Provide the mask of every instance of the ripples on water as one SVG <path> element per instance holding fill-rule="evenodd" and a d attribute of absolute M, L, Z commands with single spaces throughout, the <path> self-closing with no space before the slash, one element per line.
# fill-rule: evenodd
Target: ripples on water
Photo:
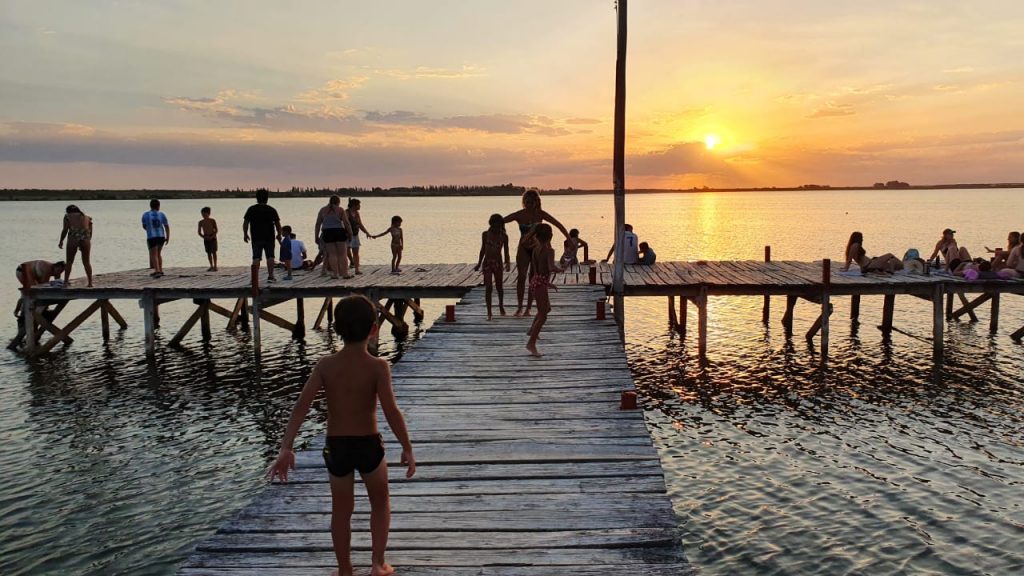
<path fill-rule="evenodd" d="M 665 299 L 628 299 L 627 308 L 628 355 L 665 468 L 667 482 L 681 522 L 686 553 L 703 574 L 1024 574 L 1024 349 L 1005 336 L 1024 323 L 1022 298 L 1004 297 L 999 335 L 988 335 L 986 306 L 978 323 L 949 324 L 942 367 L 932 369 L 929 304 L 901 296 L 891 344 L 882 343 L 878 330 L 881 299 L 863 298 L 859 330 L 850 330 L 847 300 L 837 298 L 828 368 L 820 368 L 816 350 L 801 337 L 817 311 L 808 303 L 798 305 L 794 338 L 787 342 L 778 323 L 784 299 L 775 298 L 771 326 L 760 325 L 761 298 L 712 298 L 709 317 L 709 362 L 696 361 L 696 342 L 667 331 Z M 172 574 L 193 544 L 241 508 L 263 487 L 262 473 L 274 451 L 295 398 L 315 360 L 337 345 L 329 333 L 308 331 L 306 344 L 293 343 L 283 330 L 264 329 L 264 357 L 257 367 L 247 335 L 214 330 L 209 346 L 190 335 L 182 351 L 159 345 L 155 364 L 144 360 L 140 315 L 128 301 L 117 304 L 131 326 L 105 345 L 92 322 L 75 332 L 75 344 L 33 362 L 0 350 L 0 574 Z M 837 258 L 851 228 L 863 229 L 871 247 L 895 252 L 918 245 L 949 224 L 943 211 L 961 191 L 813 193 L 657 195 L 629 199 L 630 220 L 664 259 L 760 258 L 763 245 L 771 242 L 776 258 Z M 472 261 L 488 214 L 516 209 L 516 199 L 366 199 L 362 216 L 372 230 L 383 229 L 394 212 L 407 219 L 408 262 Z M 107 202 L 81 206 L 97 218 L 96 270 L 145 267 L 145 251 L 120 248 L 139 245 L 137 230 L 117 223 L 136 221 L 145 202 Z M 958 215 L 956 227 L 968 246 L 997 242 L 1015 223 L 1018 191 L 972 192 L 972 213 Z M 549 198 L 544 206 L 587 238 L 600 255 L 611 216 L 609 197 Z M 60 203 L 21 203 L 0 213 L 0 225 L 14 237 L 48 247 L 59 232 Z M 167 201 L 164 206 L 180 233 L 168 249 L 168 266 L 205 265 L 199 241 L 182 233 L 198 215 L 196 201 Z M 222 230 L 238 230 L 246 201 L 210 200 Z M 311 198 L 278 205 L 286 221 L 301 224 L 320 204 Z M 184 303 L 162 305 L 164 342 L 192 311 Z M 246 261 L 245 245 L 227 236 L 221 240 L 223 266 Z M 13 335 L 11 290 L 0 291 L 0 336 Z M 387 262 L 386 244 L 365 243 L 364 258 L 371 265 Z M 306 441 L 323 429 L 324 415 L 316 405 L 302 435 Z M 382 352 L 394 361 L 406 349 L 385 339 Z M 2 251 L 0 267 L 10 270 L 19 254 Z M 442 302 L 429 302 L 426 318 L 438 316 Z M 919 206 L 910 220 L 904 206 Z"/>
<path fill-rule="evenodd" d="M 777 322 L 784 301 L 778 298 L 771 326 L 760 329 L 760 298 L 721 298 L 714 314 L 724 326 L 746 325 L 749 330 L 732 334 L 712 329 L 707 366 L 697 363 L 695 338 L 684 340 L 668 331 L 650 331 L 629 344 L 631 364 L 668 471 L 667 480 L 684 529 L 684 549 L 705 574 L 1020 574 L 1024 564 L 1024 387 L 1021 383 L 1022 349 L 1002 336 L 990 337 L 986 324 L 955 324 L 949 331 L 943 367 L 932 369 L 930 344 L 898 333 L 885 345 L 876 327 L 882 300 L 863 299 L 860 327 L 851 338 L 847 310 L 839 304 L 833 318 L 829 367 L 823 369 L 799 330 L 814 320 L 807 303 L 793 340 L 787 343 Z M 644 323 L 665 309 L 664 299 L 629 302 Z M 908 333 L 929 334 L 930 325 L 904 321 Z"/>

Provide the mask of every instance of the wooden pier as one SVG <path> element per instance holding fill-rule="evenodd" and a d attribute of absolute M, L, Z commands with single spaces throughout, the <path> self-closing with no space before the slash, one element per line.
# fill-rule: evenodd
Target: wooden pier
<path fill-rule="evenodd" d="M 634 389 L 615 322 L 595 320 L 597 302 L 606 298 L 603 286 L 552 290 L 554 310 L 540 342 L 543 359 L 528 356 L 524 347 L 530 319 L 507 317 L 486 321 L 482 289 L 473 290 L 457 305 L 455 323 L 439 320 L 393 368 L 394 386 L 411 431 L 418 463 L 417 477 L 407 481 L 397 461 L 400 451 L 389 431 L 383 430 L 391 467 L 393 517 L 388 557 L 402 575 L 446 575 L 537 576 L 560 573 L 596 576 L 637 575 L 684 576 L 693 572 L 682 555 L 677 520 L 666 493 L 662 469 L 640 410 L 620 410 L 621 392 Z M 298 468 L 287 485 L 272 484 L 257 500 L 200 544 L 178 573 L 183 576 L 261 574 L 298 576 L 326 574 L 335 564 L 329 532 L 330 491 L 317 439 L 310 450 L 298 454 Z M 359 483 L 353 526 L 353 562 L 365 572 L 369 564 L 368 502 Z"/>
<path fill-rule="evenodd" d="M 113 303 L 126 301 L 142 309 L 147 353 L 155 351 L 160 305 L 176 300 L 192 300 L 196 310 L 168 342 L 178 346 L 198 323 L 205 341 L 211 338 L 211 313 L 224 316 L 229 330 L 251 327 L 256 353 L 260 352 L 262 323 L 290 331 L 295 338 L 305 334 L 305 301 L 314 298 L 320 306 L 314 328 L 329 320 L 333 298 L 361 292 L 379 305 L 382 320 L 390 323 L 397 334 L 409 330 L 404 316 L 410 308 L 417 317 L 424 313 L 418 304 L 420 298 L 459 298 L 481 282 L 481 275 L 469 264 L 408 265 L 401 276 L 390 275 L 388 266 L 364 266 L 365 274 L 349 280 L 333 280 L 318 273 L 295 272 L 295 280 L 267 284 L 264 270 L 254 283 L 248 267 L 225 268 L 218 272 L 207 272 L 205 268 L 170 269 L 162 279 L 149 278 L 147 269 L 96 275 L 93 288 L 82 287 L 80 278 L 67 288 L 35 287 L 23 301 L 23 318 L 34 318 L 35 322 L 24 322 L 15 342 L 24 342 L 24 351 L 32 356 L 48 352 L 59 344 L 71 344 L 71 333 L 98 312 L 105 338 L 109 337 L 111 319 L 123 329 L 128 324 Z M 819 337 L 822 361 L 827 360 L 832 302 L 839 297 L 851 298 L 851 321 L 859 322 L 861 296 L 883 295 L 880 328 L 885 338 L 890 337 L 897 319 L 896 296 L 904 295 L 932 302 L 932 332 L 929 336 L 936 354 L 943 352 L 944 324 L 965 316 L 976 322 L 982 304 L 989 305 L 989 328 L 994 334 L 998 329 L 1001 294 L 1024 295 L 1024 280 L 967 281 L 963 278 L 940 274 L 845 275 L 827 260 L 818 262 L 771 261 L 766 247 L 766 261 L 663 262 L 650 266 L 625 266 L 623 295 L 668 297 L 668 322 L 681 334 L 687 334 L 690 303 L 696 310 L 699 357 L 707 357 L 708 298 L 719 296 L 754 296 L 764 298 L 762 322 L 769 323 L 771 297 L 785 297 L 786 307 L 780 319 L 786 338 L 794 333 L 793 311 L 801 299 L 822 310 L 804 335 L 809 340 Z M 612 268 L 604 263 L 593 266 L 575 266 L 555 276 L 556 285 L 596 285 L 611 290 Z M 92 303 L 63 327 L 55 321 L 68 302 L 81 299 Z M 506 290 L 513 296 L 515 271 L 506 275 Z M 295 304 L 294 320 L 279 310 L 286 304 Z M 1024 326 L 1009 334 L 1016 342 L 1024 338 Z"/>

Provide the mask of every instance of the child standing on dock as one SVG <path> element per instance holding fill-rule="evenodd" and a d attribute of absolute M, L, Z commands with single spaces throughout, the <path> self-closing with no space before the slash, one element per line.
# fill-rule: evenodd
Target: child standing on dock
<path fill-rule="evenodd" d="M 369 236 L 372 238 L 377 238 L 390 233 L 392 237 L 391 243 L 392 259 L 392 267 L 391 274 L 397 275 L 401 274 L 401 270 L 399 266 L 402 258 L 402 253 L 404 249 L 404 239 L 401 226 L 403 221 L 400 216 L 396 215 L 392 217 L 391 226 L 386 230 L 380 234 Z"/>
<path fill-rule="evenodd" d="M 142 217 L 142 225 L 147 234 L 147 244 L 149 252 L 150 267 L 153 271 L 150 276 L 157 278 L 164 276 L 162 264 L 162 249 L 169 241 L 170 227 L 166 215 L 160 211 L 160 200 L 153 198 L 150 202 L 150 210 L 144 213 Z"/>
<path fill-rule="evenodd" d="M 506 312 L 503 305 L 503 272 L 510 272 L 510 257 L 508 237 L 505 230 L 503 217 L 499 214 L 492 214 L 489 219 L 489 228 L 482 233 L 481 247 L 478 258 L 478 263 L 473 270 L 482 270 L 485 284 L 485 295 L 487 310 L 487 319 L 492 321 L 492 289 L 495 284 L 497 288 L 500 315 L 505 316 Z M 502 265 L 502 249 L 504 253 L 504 269 Z"/>
<path fill-rule="evenodd" d="M 384 449 L 376 419 L 378 401 L 390 427 L 402 446 L 401 464 L 407 466 L 406 477 L 411 479 L 417 468 L 403 415 L 397 405 L 392 387 L 389 362 L 370 356 L 367 347 L 368 339 L 378 331 L 376 307 L 364 296 L 350 296 L 341 300 L 335 308 L 335 329 L 344 342 L 342 350 L 320 359 L 307 381 L 291 414 L 277 459 L 266 472 L 271 481 L 277 476 L 286 483 L 289 469 L 295 468 L 294 440 L 313 400 L 323 390 L 328 414 L 326 443 L 322 453 L 329 475 L 332 499 L 331 531 L 338 567 L 331 575 L 351 576 L 353 572 L 350 555 L 351 520 L 354 504 L 354 471 L 358 470 L 366 488 L 371 506 L 372 576 L 385 576 L 395 571 L 384 559 L 390 524 L 388 473 Z"/>
<path fill-rule="evenodd" d="M 210 266 L 207 271 L 217 271 L 217 253 L 218 249 L 217 240 L 217 236 L 218 230 L 216 220 L 211 217 L 211 207 L 203 207 L 201 210 L 202 219 L 198 222 L 197 231 L 198 235 L 203 239 L 204 249 L 207 255 Z"/>
<path fill-rule="evenodd" d="M 532 356 L 538 357 L 542 355 L 537 349 L 536 344 L 547 317 L 551 309 L 548 291 L 553 286 L 550 281 L 550 277 L 553 272 L 562 270 L 555 265 L 554 252 L 550 244 L 554 232 L 549 224 L 537 224 L 535 231 L 536 244 L 532 252 L 531 267 L 533 274 L 529 282 L 530 291 L 534 296 L 537 306 L 537 313 L 528 332 L 529 338 L 526 347 Z"/>

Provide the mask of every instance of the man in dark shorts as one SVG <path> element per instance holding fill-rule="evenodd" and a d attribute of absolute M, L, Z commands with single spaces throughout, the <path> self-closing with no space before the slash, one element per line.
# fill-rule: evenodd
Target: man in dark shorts
<path fill-rule="evenodd" d="M 252 266 L 253 270 L 258 272 L 263 254 L 267 257 L 268 282 L 275 282 L 274 269 L 275 243 L 281 240 L 281 228 L 279 216 L 276 209 L 268 205 L 269 193 L 268 189 L 259 189 L 256 193 L 257 203 L 249 207 L 244 215 L 243 226 L 244 239 L 245 243 L 250 243 L 250 225 L 252 230 L 251 243 L 253 259 Z"/>

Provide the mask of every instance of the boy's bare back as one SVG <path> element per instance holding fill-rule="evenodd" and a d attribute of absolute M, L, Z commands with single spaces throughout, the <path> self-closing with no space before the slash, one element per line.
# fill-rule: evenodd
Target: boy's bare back
<path fill-rule="evenodd" d="M 319 378 L 324 392 L 328 410 L 327 436 L 364 436 L 378 433 L 376 416 L 378 395 L 393 399 L 389 378 L 390 370 L 386 360 L 375 358 L 362 349 L 347 347 L 336 353 L 322 358 L 315 367 L 313 376 Z"/>

